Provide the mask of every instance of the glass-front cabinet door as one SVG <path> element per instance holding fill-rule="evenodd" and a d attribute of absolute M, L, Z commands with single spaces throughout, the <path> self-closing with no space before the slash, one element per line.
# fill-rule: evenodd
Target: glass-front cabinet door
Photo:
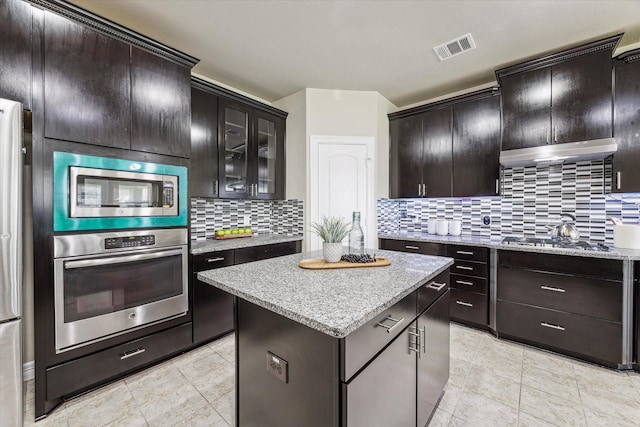
<path fill-rule="evenodd" d="M 219 111 L 220 143 L 220 154 L 219 158 L 220 170 L 220 184 L 219 193 L 220 197 L 239 198 L 244 198 L 250 195 L 250 174 L 248 166 L 250 123 L 250 108 L 234 102 L 220 99 Z"/>
<path fill-rule="evenodd" d="M 283 174 L 284 166 L 281 161 L 284 159 L 284 127 L 283 120 L 278 117 L 262 111 L 256 110 L 254 116 L 255 130 L 255 154 L 253 188 L 251 194 L 252 197 L 268 199 L 284 198 L 282 181 L 284 178 Z"/>

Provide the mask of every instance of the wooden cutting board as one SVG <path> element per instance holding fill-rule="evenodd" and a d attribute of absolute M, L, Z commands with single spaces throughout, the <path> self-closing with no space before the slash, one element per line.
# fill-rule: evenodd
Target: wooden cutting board
<path fill-rule="evenodd" d="M 368 263 L 354 263 L 343 261 L 332 263 L 327 262 L 323 259 L 306 259 L 299 262 L 299 267 L 306 269 L 333 269 L 350 268 L 373 267 L 389 266 L 391 262 L 388 258 L 382 257 L 376 257 L 376 261 Z"/>
<path fill-rule="evenodd" d="M 218 236 L 217 234 L 215 237 L 216 240 L 233 239 L 235 238 L 252 237 L 253 235 L 252 231 L 251 233 L 243 233 L 229 234 Z"/>

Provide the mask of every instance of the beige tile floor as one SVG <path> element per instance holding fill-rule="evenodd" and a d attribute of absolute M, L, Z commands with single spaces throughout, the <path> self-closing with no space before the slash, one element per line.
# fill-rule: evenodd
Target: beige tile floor
<path fill-rule="evenodd" d="M 537 426 L 640 426 L 640 374 L 610 370 L 495 338 L 491 334 L 452 324 L 451 331 L 451 372 L 444 396 L 429 426 Z M 234 388 L 234 341 L 231 335 L 63 404 L 34 426 L 233 426 Z M 33 380 L 27 386 L 25 426 L 33 425 Z"/>

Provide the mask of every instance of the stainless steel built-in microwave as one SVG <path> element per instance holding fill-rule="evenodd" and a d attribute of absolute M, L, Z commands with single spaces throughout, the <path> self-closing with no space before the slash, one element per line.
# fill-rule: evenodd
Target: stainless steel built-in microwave
<path fill-rule="evenodd" d="M 96 229 L 174 226 L 187 226 L 186 191 L 187 171 L 185 167 L 91 156 L 54 152 L 54 231 L 66 231 Z"/>

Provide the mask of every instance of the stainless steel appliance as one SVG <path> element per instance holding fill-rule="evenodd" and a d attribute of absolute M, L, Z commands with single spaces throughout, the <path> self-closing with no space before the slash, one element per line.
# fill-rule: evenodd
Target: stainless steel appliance
<path fill-rule="evenodd" d="M 22 104 L 0 98 L 0 313 L 0 417 L 2 426 L 21 426 L 23 421 L 22 384 L 22 211 L 23 122 L 22 117 Z"/>
<path fill-rule="evenodd" d="M 503 244 L 512 245 L 546 247 L 555 248 L 578 249 L 589 251 L 594 251 L 607 252 L 611 251 L 611 248 L 601 243 L 593 243 L 582 240 L 569 240 L 544 238 L 522 237 L 505 237 L 502 241 Z"/>
<path fill-rule="evenodd" d="M 54 231 L 60 231 L 177 226 L 187 226 L 187 169 L 182 166 L 169 165 L 59 152 L 53 152 L 54 174 Z"/>
<path fill-rule="evenodd" d="M 159 322 L 185 315 L 188 310 L 188 238 L 186 228 L 154 229 L 54 236 L 55 350 L 59 353 Z"/>

